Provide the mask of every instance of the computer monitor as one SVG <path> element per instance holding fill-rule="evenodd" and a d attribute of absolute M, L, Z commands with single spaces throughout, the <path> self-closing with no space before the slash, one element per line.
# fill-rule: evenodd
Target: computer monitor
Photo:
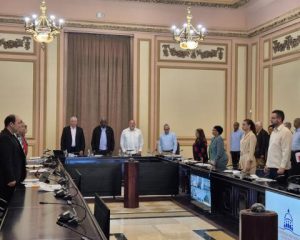
<path fill-rule="evenodd" d="M 211 212 L 211 182 L 209 178 L 206 178 L 202 176 L 194 174 L 191 174 L 190 177 L 191 197 L 192 201 L 191 202 L 195 205 L 206 211 Z"/>
<path fill-rule="evenodd" d="M 271 191 L 266 191 L 265 199 L 266 205 L 266 210 L 275 211 L 278 215 L 278 240 L 289 240 L 291 239 L 296 240 L 300 240 L 300 202 L 299 198 L 294 197 L 287 195 L 281 194 Z"/>
<path fill-rule="evenodd" d="M 110 233 L 110 210 L 101 198 L 100 198 L 98 194 L 95 194 L 95 200 L 94 211 L 94 215 L 99 225 L 107 239 L 109 239 Z"/>

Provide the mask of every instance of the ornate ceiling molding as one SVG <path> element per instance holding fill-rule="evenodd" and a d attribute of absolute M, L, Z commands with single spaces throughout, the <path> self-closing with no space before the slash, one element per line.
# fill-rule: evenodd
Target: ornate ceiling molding
<path fill-rule="evenodd" d="M 90 29 L 111 30 L 129 32 L 143 32 L 148 33 L 167 34 L 171 34 L 169 26 L 153 25 L 128 24 L 124 24 L 103 22 L 99 23 L 100 22 L 76 21 L 67 21 L 65 25 L 65 31 L 68 31 L 68 29 L 80 28 L 85 29 Z M 252 29 L 248 31 L 227 31 L 216 29 L 208 29 L 208 36 L 229 37 L 247 38 L 251 38 L 257 36 L 284 25 L 295 20 L 300 19 L 300 8 L 299 8 L 277 18 L 264 24 Z M 24 21 L 20 17 L 12 16 L 0 16 L 0 24 L 24 25 Z"/>
<path fill-rule="evenodd" d="M 198 1 L 180 0 L 121 0 L 124 1 L 134 1 L 150 3 L 172 4 L 175 5 L 184 5 L 201 7 L 205 7 L 224 8 L 238 8 L 244 5 L 250 1 L 248 0 L 239 0 L 234 3 L 230 4 L 224 3 L 218 3 Z"/>
<path fill-rule="evenodd" d="M 300 19 L 300 8 L 297 9 L 292 11 L 268 22 L 262 25 L 256 27 L 250 30 L 249 29 L 248 37 L 253 37 L 257 36 L 261 34 L 269 31 L 276 28 L 293 21 L 299 19 Z"/>

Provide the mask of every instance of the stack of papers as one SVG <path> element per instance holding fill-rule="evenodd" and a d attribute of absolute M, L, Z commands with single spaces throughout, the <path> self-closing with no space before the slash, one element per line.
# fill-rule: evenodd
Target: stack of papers
<path fill-rule="evenodd" d="M 57 190 L 61 189 L 61 185 L 57 184 L 48 184 L 41 182 L 39 182 L 39 191 L 52 192 L 55 190 Z"/>
<path fill-rule="evenodd" d="M 39 179 L 35 179 L 37 178 L 33 179 L 25 179 L 23 182 L 26 188 L 31 188 L 35 187 L 39 188 L 39 191 L 50 192 L 54 192 L 52 191 L 57 190 L 61 189 L 61 185 L 57 184 L 47 184 L 39 181 Z"/>
<path fill-rule="evenodd" d="M 29 170 L 29 173 L 40 173 L 47 172 L 50 170 L 47 168 L 41 168 L 37 169 Z"/>
<path fill-rule="evenodd" d="M 31 165 L 26 165 L 26 168 L 40 168 L 44 166 L 40 164 L 33 164 Z"/>
<path fill-rule="evenodd" d="M 191 163 L 189 164 L 199 163 L 199 161 L 193 160 L 182 160 L 183 163 L 187 164 Z"/>
<path fill-rule="evenodd" d="M 39 179 L 35 178 L 33 179 L 26 179 L 22 182 L 25 186 L 26 188 L 35 187 L 39 187 Z"/>
<path fill-rule="evenodd" d="M 230 173 L 234 174 L 238 174 L 241 172 L 238 170 L 228 169 L 223 171 L 225 172 L 223 173 Z"/>
<path fill-rule="evenodd" d="M 204 163 L 199 163 L 195 164 L 196 166 L 205 167 L 210 167 L 211 165 L 212 164 Z"/>
<path fill-rule="evenodd" d="M 255 179 L 255 181 L 260 182 L 273 182 L 277 181 L 272 179 L 266 178 L 259 178 Z"/>

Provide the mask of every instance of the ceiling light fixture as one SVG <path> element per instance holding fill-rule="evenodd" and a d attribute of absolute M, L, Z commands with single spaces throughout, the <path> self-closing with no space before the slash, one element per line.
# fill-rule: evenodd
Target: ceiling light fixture
<path fill-rule="evenodd" d="M 47 9 L 46 5 L 45 0 L 42 0 L 40 7 L 41 13 L 40 17 L 35 14 L 33 14 L 31 18 L 27 17 L 24 18 L 25 24 L 25 31 L 33 35 L 34 40 L 43 44 L 52 42 L 55 36 L 57 36 L 61 31 L 64 23 L 63 19 L 56 20 L 56 16 L 52 15 L 48 17 L 46 14 Z"/>
<path fill-rule="evenodd" d="M 206 33 L 206 29 L 202 25 L 198 25 L 196 29 L 191 23 L 192 16 L 191 13 L 190 7 L 188 7 L 187 10 L 187 22 L 183 24 L 183 26 L 181 29 L 174 25 L 172 28 L 174 40 L 180 44 L 180 48 L 187 50 L 192 50 L 197 48 L 199 42 L 204 40 Z"/>

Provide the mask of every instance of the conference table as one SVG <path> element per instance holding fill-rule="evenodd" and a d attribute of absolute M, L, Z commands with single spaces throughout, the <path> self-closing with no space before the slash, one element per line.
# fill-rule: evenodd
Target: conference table
<path fill-rule="evenodd" d="M 287 183 L 281 183 L 274 181 L 262 181 L 238 178 L 231 173 L 212 170 L 206 166 L 202 166 L 192 161 L 183 161 L 180 159 L 173 159 L 169 157 L 157 156 L 148 156 L 144 157 L 135 157 L 134 159 L 139 162 L 139 169 L 138 186 L 139 196 L 148 195 L 153 195 L 158 196 L 167 195 L 176 196 L 176 199 L 183 198 L 188 199 L 185 202 L 195 203 L 191 191 L 191 176 L 194 175 L 202 177 L 210 181 L 210 186 L 209 192 L 211 200 L 209 208 L 199 208 L 200 212 L 204 212 L 214 216 L 220 216 L 221 221 L 232 221 L 238 230 L 238 224 L 241 210 L 248 209 L 255 203 L 260 203 L 269 207 L 270 203 L 269 198 L 270 194 L 274 193 L 288 199 L 294 200 L 300 204 L 300 195 L 287 190 Z M 65 158 L 65 167 L 75 179 L 79 176 L 78 184 L 84 196 L 91 196 L 93 192 L 97 192 L 101 196 L 121 196 L 121 188 L 123 180 L 124 170 L 124 162 L 130 158 L 117 156 L 113 157 L 99 157 L 92 156 L 88 157 Z M 100 179 L 102 180 L 95 183 L 95 179 Z"/>
<path fill-rule="evenodd" d="M 62 200 L 56 199 L 53 192 L 41 192 L 38 187 L 33 187 L 25 188 L 24 185 L 16 188 L 15 192 L 9 204 L 6 214 L 2 223 L 0 234 L 0 239 L 6 240 L 24 240 L 47 239 L 81 239 L 80 235 L 66 228 L 56 224 L 58 216 L 62 213 L 71 209 L 70 205 L 66 205 L 66 201 Z M 74 230 L 89 237 L 85 239 L 107 240 L 86 203 L 81 194 L 70 177 L 69 188 L 73 196 L 74 196 L 72 202 L 82 206 L 80 207 L 73 205 L 74 208 L 81 220 L 86 215 L 85 219 L 76 227 L 70 227 Z M 28 174 L 27 178 L 33 178 L 34 176 Z M 40 202 L 48 203 L 46 204 L 40 204 Z"/>
<path fill-rule="evenodd" d="M 199 186 L 207 188 L 206 208 L 202 208 L 204 204 L 196 205 L 201 213 L 220 217 L 223 222 L 232 221 L 237 229 L 241 210 L 250 208 L 253 203 L 261 203 L 270 208 L 278 208 L 280 222 L 284 219 L 286 213 L 292 209 L 294 216 L 300 215 L 300 195 L 287 191 L 287 183 L 261 181 L 237 178 L 231 173 L 212 170 L 206 166 L 202 166 L 194 162 L 183 161 L 161 156 L 146 156 L 144 157 L 134 157 L 134 160 L 139 162 L 139 176 L 137 177 L 138 195 L 163 196 L 167 195 L 175 198 L 173 199 L 185 198 L 190 205 L 197 201 L 191 190 L 193 182 L 192 178 L 199 177 L 202 182 Z M 80 190 L 74 198 L 74 202 L 84 207 L 75 209 L 80 217 L 84 215 L 84 208 L 87 214 L 85 219 L 75 230 L 86 235 L 91 239 L 106 239 L 82 196 L 93 198 L 96 192 L 99 196 L 122 197 L 122 187 L 124 183 L 124 164 L 131 158 L 118 156 L 112 157 L 104 157 L 91 156 L 87 157 L 74 157 L 62 159 L 63 164 L 62 168 L 66 169 L 70 178 L 71 188 Z M 69 205 L 53 204 L 42 204 L 38 202 L 61 203 L 65 202 L 54 198 L 53 193 L 39 192 L 37 188 L 17 188 L 8 208 L 0 233 L 0 239 L 80 239 L 79 235 L 56 224 L 58 215 L 70 209 Z M 273 204 L 279 201 L 279 205 Z M 287 204 L 280 204 L 282 202 Z"/>

